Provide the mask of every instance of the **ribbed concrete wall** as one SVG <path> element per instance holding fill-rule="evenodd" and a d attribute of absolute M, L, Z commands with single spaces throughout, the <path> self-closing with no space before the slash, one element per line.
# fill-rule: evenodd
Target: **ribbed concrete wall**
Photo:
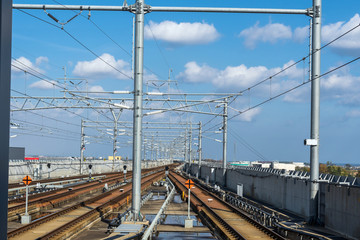
<path fill-rule="evenodd" d="M 66 159 L 62 160 L 31 161 L 17 160 L 10 160 L 9 165 L 9 183 L 21 182 L 23 177 L 27 175 L 31 176 L 35 180 L 41 179 L 48 178 L 48 170 L 47 163 L 51 163 L 50 174 L 51 178 L 65 177 L 70 176 L 79 175 L 80 164 L 78 160 L 71 160 Z M 89 174 L 89 170 L 88 165 L 91 164 L 92 166 L 92 174 L 111 172 L 113 163 L 112 161 L 96 160 L 87 160 L 82 163 L 82 174 Z M 168 164 L 171 162 L 165 160 L 163 161 L 150 161 L 142 162 L 142 168 L 149 168 Z M 123 170 L 124 161 L 116 161 L 114 166 L 115 172 L 119 172 Z M 130 160 L 124 163 L 128 166 L 127 170 L 132 170 L 132 164 Z"/>
<path fill-rule="evenodd" d="M 221 168 L 215 168 L 215 182 L 219 185 L 220 185 L 224 186 L 225 184 L 225 176 L 223 174 L 223 169 Z"/>
<path fill-rule="evenodd" d="M 360 188 L 352 188 L 345 186 L 340 187 L 335 185 L 323 184 L 322 190 L 324 190 L 322 196 L 326 197 L 324 202 L 325 204 L 325 227 L 334 230 L 343 234 L 350 238 L 356 239 L 360 239 Z"/>
<path fill-rule="evenodd" d="M 243 183 L 243 192 L 245 197 L 250 197 L 256 200 L 270 204 L 275 207 L 290 211 L 307 219 L 309 216 L 309 200 L 310 186 L 309 181 L 290 177 L 285 177 L 269 173 L 250 170 L 236 169 L 234 170 L 227 170 L 226 177 L 226 187 L 236 193 L 238 183 Z M 320 190 L 320 208 L 319 208 L 321 220 L 324 221 L 325 227 L 339 233 L 345 235 L 350 239 L 360 239 L 360 188 L 354 187 L 334 185 L 327 183 L 321 183 Z M 223 172 L 221 168 L 212 168 L 202 165 L 199 178 L 206 180 L 206 176 L 210 176 L 210 183 L 215 183 L 219 184 L 223 183 L 221 176 Z M 210 169 L 214 169 L 212 173 Z"/>
<path fill-rule="evenodd" d="M 227 170 L 226 178 L 227 180 L 227 187 L 236 193 L 237 184 L 242 183 L 244 195 L 261 201 L 272 205 L 278 208 L 287 210 L 293 212 L 306 218 L 309 216 L 309 186 L 308 181 L 283 177 L 274 175 L 270 173 L 245 170 Z"/>
<path fill-rule="evenodd" d="M 200 178 L 205 181 L 206 181 L 206 177 L 209 176 L 209 183 L 215 183 L 216 176 L 215 175 L 216 170 L 215 168 L 211 168 L 207 166 L 202 166 L 200 172 L 199 178 Z"/>

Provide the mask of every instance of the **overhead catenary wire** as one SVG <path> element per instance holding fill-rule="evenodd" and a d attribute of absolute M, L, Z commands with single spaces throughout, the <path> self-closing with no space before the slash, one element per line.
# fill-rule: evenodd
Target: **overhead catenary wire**
<path fill-rule="evenodd" d="M 46 82 L 64 90 L 67 91 L 68 89 L 64 87 L 60 84 L 55 84 L 59 82 L 55 80 L 54 80 L 50 77 L 47 76 L 43 74 L 40 74 L 44 76 L 45 77 L 38 76 L 37 74 L 27 71 L 27 70 L 13 64 L 10 64 L 14 67 L 22 71 L 26 72 L 35 77 Z M 95 111 L 107 118 L 110 119 L 112 119 L 111 118 L 104 114 L 101 110 L 93 109 Z M 24 64 L 22 65 L 24 65 L 28 68 L 26 69 L 30 69 L 34 70 L 31 67 Z M 65 109 L 63 110 L 70 111 L 66 109 Z M 18 92 L 21 94 L 24 94 L 22 93 Z M 30 97 L 32 96 L 26 95 Z M 51 80 L 48 80 L 49 78 Z M 87 116 L 86 119 L 88 119 Z M 35 69 L 34 71 L 36 72 Z M 47 77 L 48 79 L 46 79 Z M 16 91 L 15 89 L 14 91 Z M 45 103 L 47 103 L 46 101 Z"/>
<path fill-rule="evenodd" d="M 12 46 L 12 48 L 22 52 L 29 56 L 34 57 L 32 58 L 37 58 L 40 56 L 35 56 L 34 54 L 30 53 L 27 51 L 20 48 L 16 46 Z M 59 68 L 57 69 L 61 69 L 64 67 L 60 66 L 59 66 L 51 62 L 47 62 L 47 64 L 52 65 L 54 67 Z"/>
<path fill-rule="evenodd" d="M 327 75 L 344 67 L 350 64 L 359 60 L 360 58 L 360 57 L 358 57 L 356 58 L 328 71 L 315 78 L 311 80 L 306 81 L 283 92 L 276 95 L 275 96 L 261 102 L 239 113 L 234 115 L 227 120 L 230 120 L 242 114 L 258 107 L 264 104 L 288 93 L 297 89 L 298 88 L 311 82 L 314 80 L 318 79 Z"/>
<path fill-rule="evenodd" d="M 233 129 L 231 132 L 229 128 L 229 132 L 232 137 L 249 150 L 264 161 L 269 161 L 267 157 L 266 157 L 252 146 L 243 138 L 235 131 Z"/>
<path fill-rule="evenodd" d="M 41 127 L 45 127 L 51 129 L 55 131 L 61 131 L 72 134 L 76 135 L 80 135 L 80 133 L 78 132 L 71 131 L 66 129 L 62 129 L 55 127 L 47 125 L 36 123 L 31 122 L 19 119 L 12 117 L 11 119 L 12 121 L 16 121 L 18 123 L 20 122 L 21 123 L 37 126 Z"/>
<path fill-rule="evenodd" d="M 306 59 L 310 57 L 314 53 L 323 49 L 329 46 L 335 42 L 339 40 L 348 34 L 360 27 L 360 23 L 359 23 L 345 32 L 340 35 L 327 43 L 324 45 L 319 49 L 314 50 L 314 52 L 310 53 L 306 56 L 300 59 L 292 64 L 272 75 L 245 89 L 240 91 L 239 93 L 243 93 L 247 91 L 249 91 L 253 88 L 265 82 L 270 80 L 270 81 L 276 76 L 295 66 Z M 249 108 L 243 111 L 241 111 L 237 114 L 229 118 L 228 120 L 230 120 L 240 115 L 241 114 L 253 109 L 270 101 L 279 97 L 300 87 L 312 81 L 312 80 L 309 79 L 308 81 L 304 81 L 304 82 L 284 92 L 272 97 L 270 95 L 270 98 L 252 107 L 249 106 Z M 327 72 L 318 77 L 319 78 L 339 69 L 360 59 L 356 58 Z M 203 131 L 210 131 L 220 125 L 222 124 L 220 123 L 214 126 L 209 128 Z M 229 103 L 229 105 L 233 102 L 235 101 L 238 96 L 235 96 Z M 205 126 L 210 122 L 216 118 L 216 116 L 209 121 L 202 126 Z"/>
<path fill-rule="evenodd" d="M 81 12 L 80 15 L 84 18 L 85 18 L 91 22 L 99 31 L 103 34 L 112 42 L 129 56 L 131 57 L 133 55 L 123 47 L 117 42 L 94 21 L 92 20 L 90 14 L 90 10 L 88 16 L 84 16 Z M 157 76 L 161 76 L 160 75 L 156 73 L 151 69 L 145 65 L 143 66 L 152 73 Z M 54 0 L 52 0 L 56 3 L 66 8 L 66 5 L 64 5 L 58 1 Z M 76 12 L 75 10 L 68 9 L 71 11 Z"/>
<path fill-rule="evenodd" d="M 47 76 L 35 69 L 29 66 L 24 63 L 13 57 L 12 58 L 16 63 L 21 65 L 27 69 L 22 69 L 18 66 L 17 66 L 14 64 L 12 64 L 12 66 L 27 73 L 32 72 L 34 72 L 34 74 L 38 74 L 39 75 L 43 78 L 45 79 L 48 78 Z M 58 87 L 62 87 L 60 82 L 57 80 L 52 80 L 59 84 L 59 85 L 56 86 Z"/>
<path fill-rule="evenodd" d="M 55 136 L 40 134 L 29 133 L 23 132 L 13 132 L 14 134 L 19 135 L 28 135 L 42 137 L 52 138 L 64 140 L 69 140 L 78 142 L 79 140 L 75 138 L 66 138 L 59 136 L 57 136 L 53 135 Z"/>
<path fill-rule="evenodd" d="M 69 122 L 68 122 L 61 120 L 51 117 L 47 116 L 31 111 L 29 111 L 25 110 L 25 111 L 30 113 L 34 115 L 35 115 L 51 120 L 63 123 L 68 125 L 72 125 L 78 127 L 82 126 L 81 125 Z M 19 108 L 18 107 L 11 104 L 10 106 L 15 108 Z"/>
<path fill-rule="evenodd" d="M 122 75 L 128 78 L 129 79 L 133 79 L 133 77 L 125 73 L 112 65 L 106 61 L 100 56 L 92 50 L 79 40 L 72 34 L 63 28 L 56 25 L 45 20 L 27 12 L 20 9 L 17 9 L 20 11 L 32 17 L 42 21 L 63 31 L 70 37 L 87 50 L 100 60 L 113 69 Z"/>
<path fill-rule="evenodd" d="M 301 84 L 293 88 L 289 89 L 289 90 L 284 92 L 279 95 L 276 95 L 275 97 L 271 97 L 267 100 L 263 102 L 265 103 L 274 99 L 284 94 L 296 89 L 297 88 L 309 82 L 309 81 L 303 84 Z M 249 105 L 249 109 L 241 112 L 242 113 L 237 114 L 239 115 L 249 110 L 250 110 L 250 106 Z M 353 61 L 357 61 L 355 58 Z M 249 90 L 251 89 L 247 89 L 243 91 Z M 255 105 L 255 107 L 258 106 L 260 105 Z M 336 70 L 335 68 L 334 72 Z M 328 74 L 331 72 L 327 73 Z M 341 68 L 340 66 L 339 68 Z M 252 108 L 254 108 L 253 106 Z M 271 78 L 270 79 L 271 81 Z"/>
<path fill-rule="evenodd" d="M 173 69 L 170 66 L 170 65 L 164 54 L 161 49 L 155 36 L 151 28 L 151 27 L 147 21 L 146 19 L 146 22 L 151 33 L 153 38 L 160 53 L 163 59 L 163 60 L 167 66 L 168 68 L 169 69 Z M 170 73 L 171 74 L 173 74 L 172 70 Z M 173 77 L 174 79 L 174 76 Z"/>

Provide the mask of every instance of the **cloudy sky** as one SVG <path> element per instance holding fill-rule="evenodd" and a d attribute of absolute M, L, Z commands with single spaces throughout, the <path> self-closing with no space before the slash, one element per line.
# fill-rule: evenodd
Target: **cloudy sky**
<path fill-rule="evenodd" d="M 302 86 L 280 97 L 231 119 L 229 125 L 228 160 L 250 160 L 309 161 L 309 149 L 303 145 L 303 140 L 310 136 L 310 84 L 301 84 L 308 81 L 309 27 L 309 17 L 300 15 L 181 13 L 159 13 L 154 12 L 145 15 L 145 80 L 167 80 L 169 71 L 171 79 L 178 82 L 169 88 L 162 89 L 157 85 L 156 91 L 176 91 L 184 93 L 226 93 L 243 92 L 242 96 L 231 103 L 229 111 L 230 116 L 298 86 Z M 65 69 L 68 78 L 73 78 L 72 83 L 66 83 L 74 89 L 96 91 L 129 91 L 133 90 L 132 71 L 132 14 L 125 12 L 84 12 L 63 27 L 47 16 L 44 10 L 13 10 L 13 41 L 12 96 L 37 96 L 60 97 L 64 95 L 61 88 Z M 360 120 L 360 62 L 355 61 L 321 78 L 320 162 L 327 162 L 359 164 Z M 27 155 L 46 155 L 79 156 L 80 115 L 96 120 L 100 117 L 86 110 L 76 109 L 69 111 L 55 109 L 32 112 L 12 112 L 12 122 L 22 126 L 12 128 L 11 146 L 25 146 Z M 325 73 L 360 56 L 360 27 L 353 29 L 360 24 L 360 3 L 356 0 L 348 0 L 344 8 L 334 1 L 323 1 L 322 46 L 352 29 L 353 30 L 322 50 L 321 72 Z M 308 9 L 313 1 L 268 1 L 264 0 L 248 1 L 210 1 L 148 0 L 147 4 L 154 6 L 197 6 L 218 7 Z M 221 159 L 221 144 L 204 138 L 204 158 Z M 93 144 L 87 146 L 86 156 L 111 156 L 112 144 Z M 104 4 L 104 1 L 68 1 L 64 0 L 44 1 L 26 1 L 14 0 L 15 3 L 68 4 L 85 5 Z M 48 11 L 46 11 L 63 23 L 78 13 L 73 11 Z M 160 120 L 177 121 L 180 117 L 169 113 L 147 117 L 145 121 Z M 196 115 L 186 116 L 190 121 L 207 123 L 212 117 Z M 131 157 L 130 144 L 125 141 L 120 150 L 120 155 Z M 213 130 L 221 121 L 220 117 L 208 123 L 205 129 Z M 131 120 L 131 112 L 124 110 L 120 119 Z M 107 5 L 119 5 L 119 1 L 108 0 Z M 222 137 L 209 132 L 204 135 L 213 138 Z M 24 66 L 32 71 L 37 77 L 23 71 Z M 246 89 L 268 78 L 268 80 L 254 88 Z M 12 105 L 18 107 L 23 103 L 19 100 Z M 37 18 L 45 20 L 51 24 L 41 21 Z"/>

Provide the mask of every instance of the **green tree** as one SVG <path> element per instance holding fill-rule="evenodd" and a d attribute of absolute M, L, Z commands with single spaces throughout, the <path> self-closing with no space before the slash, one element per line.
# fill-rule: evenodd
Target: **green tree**
<path fill-rule="evenodd" d="M 346 170 L 350 170 L 351 169 L 351 165 L 349 164 L 345 164 L 345 168 Z"/>

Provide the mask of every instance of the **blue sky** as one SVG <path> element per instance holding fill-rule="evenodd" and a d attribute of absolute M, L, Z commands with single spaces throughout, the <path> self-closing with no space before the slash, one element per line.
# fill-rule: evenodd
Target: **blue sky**
<path fill-rule="evenodd" d="M 209 92 L 224 93 L 240 92 L 308 55 L 308 35 L 309 17 L 300 15 L 187 13 L 153 13 L 146 14 L 145 39 L 145 79 L 167 80 L 170 67 L 172 71 L 171 78 L 179 83 L 171 86 L 171 91 L 187 93 Z M 91 12 L 90 22 L 86 11 L 64 26 L 65 30 L 111 65 L 121 70 L 122 74 L 105 64 L 62 30 L 17 10 L 13 10 L 13 65 L 23 64 L 45 75 L 50 82 L 64 77 L 63 65 L 67 67 L 67 77 L 86 79 L 90 90 L 95 91 L 133 90 L 133 82 L 124 75 L 131 75 L 132 22 L 133 15 L 127 12 Z M 303 140 L 310 136 L 310 87 L 308 83 L 298 89 L 233 119 L 229 123 L 229 160 L 250 160 L 309 161 L 309 149 L 303 145 Z M 360 62 L 355 62 L 322 78 L 321 85 L 320 162 L 326 162 L 359 164 L 360 76 Z M 20 124 L 20 129 L 12 129 L 11 146 L 26 146 L 26 154 L 79 156 L 80 117 L 61 110 L 41 110 L 35 115 L 29 112 L 12 112 L 12 122 Z M 308 61 L 307 59 L 272 80 L 271 87 L 269 81 L 237 98 L 230 106 L 235 109 L 242 110 L 295 86 L 308 79 Z M 323 1 L 322 44 L 323 45 L 360 23 L 359 9 L 360 3 L 355 0 L 348 0 L 346 7 L 340 7 L 337 1 Z M 322 50 L 321 72 L 323 73 L 360 56 L 360 27 Z M 200 1 L 146 1 L 151 6 L 188 6 L 308 9 L 313 1 Z M 13 67 L 12 74 L 12 95 L 47 96 L 64 96 L 60 89 Z M 166 113 L 159 116 L 145 117 L 144 121 L 173 121 L 190 119 L 194 122 L 208 122 L 211 117 L 201 115 L 181 115 Z M 85 155 L 90 156 L 111 156 L 112 144 L 94 144 L 88 144 Z M 204 138 L 204 158 L 221 159 L 221 144 Z M 58 0 L 60 4 L 93 5 L 116 5 L 123 4 L 117 1 L 72 1 Z M 76 11 L 47 11 L 64 23 L 78 12 Z M 59 26 L 41 10 L 26 10 L 26 12 Z M 130 145 L 124 137 L 119 155 L 131 157 Z M 78 114 L 94 119 L 101 119 L 91 111 L 72 110 Z M 13 3 L 58 4 L 54 1 L 14 1 Z M 203 128 L 213 130 L 222 119 L 218 117 Z M 124 110 L 120 119 L 131 120 L 131 112 Z M 222 139 L 219 135 L 207 131 L 206 136 Z M 94 23 L 110 36 L 116 44 L 101 32 Z M 244 145 L 244 141 L 256 150 L 256 154 Z M 86 89 L 84 80 L 77 87 L 82 90 Z M 168 91 L 163 87 L 150 91 Z M 73 124 L 52 120 L 47 117 L 69 122 Z M 230 110 L 230 117 L 236 114 L 235 110 Z M 89 134 L 97 135 L 89 129 Z"/>

